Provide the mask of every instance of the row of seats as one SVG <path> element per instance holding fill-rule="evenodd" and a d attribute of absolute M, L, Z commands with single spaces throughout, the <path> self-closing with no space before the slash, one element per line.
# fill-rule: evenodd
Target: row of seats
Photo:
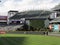
<path fill-rule="evenodd" d="M 12 31 L 16 30 L 16 29 L 21 27 L 22 26 L 24 25 L 9 25 L 7 26 L 0 26 L 0 30 L 8 31 L 12 30 Z"/>

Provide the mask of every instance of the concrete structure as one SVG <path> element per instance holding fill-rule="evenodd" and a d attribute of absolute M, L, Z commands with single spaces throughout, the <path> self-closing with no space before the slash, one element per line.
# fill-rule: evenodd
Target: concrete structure
<path fill-rule="evenodd" d="M 7 23 L 7 16 L 0 16 L 0 25 L 8 24 Z"/>
<path fill-rule="evenodd" d="M 52 30 L 55 31 L 60 31 L 60 4 L 58 5 L 54 8 L 53 9 L 54 13 L 55 11 L 55 16 L 56 18 L 50 21 L 50 25 L 52 25 Z"/>
<path fill-rule="evenodd" d="M 11 11 L 8 11 L 7 21 L 7 25 L 8 24 L 11 22 L 9 18 L 10 18 L 19 12 L 17 11 L 9 10 Z"/>
<path fill-rule="evenodd" d="M 20 24 L 26 24 L 30 25 L 30 21 L 28 20 L 45 20 L 45 24 L 44 22 L 46 28 L 47 26 L 48 28 L 49 24 L 52 24 L 53 26 L 52 25 L 52 29 L 54 29 L 56 28 L 54 28 L 53 27 L 58 27 L 57 26 L 59 27 L 60 25 L 60 16 L 59 18 L 60 14 L 60 5 L 56 6 L 56 7 L 52 9 L 52 13 L 47 13 L 44 11 L 42 11 L 38 13 L 39 12 L 35 13 L 31 12 L 32 13 L 26 12 L 21 12 L 21 13 L 17 11 L 12 10 L 8 11 L 8 16 L 0 16 L 0 23 L 4 23 L 3 22 L 10 26 L 11 29 L 12 26 L 9 25 L 11 25 L 11 24 L 16 26 L 17 24 L 18 26 L 17 25 L 18 28 Z M 56 25 L 54 26 L 54 24 L 58 24 Z M 55 29 L 57 29 L 59 28 L 57 28 Z M 14 26 L 14 28 L 15 28 L 15 27 Z M 9 29 L 9 28 L 8 27 L 8 29 Z M 60 30 L 60 27 L 59 29 Z M 55 31 L 55 30 L 54 30 L 54 31 Z"/>
<path fill-rule="evenodd" d="M 8 11 L 8 15 L 6 20 L 6 25 L 4 25 L 5 27 L 4 27 L 5 30 L 9 30 L 10 29 L 10 30 L 15 30 L 17 28 L 22 26 L 20 26 L 22 24 L 23 26 L 24 24 L 30 25 L 30 21 L 29 20 L 45 20 L 45 27 L 48 27 L 49 24 L 49 19 L 48 18 L 51 18 L 50 15 L 51 15 L 51 13 L 46 13 L 45 11 L 37 12 L 37 13 L 36 12 L 33 13 L 33 12 L 18 12 L 18 11 L 10 10 L 10 11 Z M 54 16 L 52 18 L 57 18 Z M 14 27 L 12 28 L 12 27 Z M 28 29 L 30 28 L 30 27 Z M 1 21 L 1 20 L 0 20 Z M 47 21 L 48 21 L 48 22 Z M 47 23 L 46 23 L 47 22 Z M 1 25 L 0 25 L 1 26 Z M 16 26 L 17 26 L 17 27 Z"/>

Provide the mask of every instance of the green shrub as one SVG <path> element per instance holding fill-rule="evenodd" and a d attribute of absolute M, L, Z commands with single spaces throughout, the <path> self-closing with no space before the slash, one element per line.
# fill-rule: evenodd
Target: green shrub
<path fill-rule="evenodd" d="M 44 26 L 44 20 L 30 20 L 30 24 L 32 27 L 39 28 L 43 28 Z"/>

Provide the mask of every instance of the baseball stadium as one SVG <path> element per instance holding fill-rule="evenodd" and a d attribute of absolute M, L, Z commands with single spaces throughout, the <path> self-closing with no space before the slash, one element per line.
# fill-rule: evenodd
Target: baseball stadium
<path fill-rule="evenodd" d="M 56 6 L 56 7 L 51 10 L 53 11 L 39 10 L 33 10 L 21 12 L 14 10 L 10 10 L 7 12 L 7 16 L 0 16 L 0 45 L 60 45 L 60 37 L 57 35 L 49 35 L 53 32 L 55 32 L 59 33 L 60 31 L 60 5 Z"/>

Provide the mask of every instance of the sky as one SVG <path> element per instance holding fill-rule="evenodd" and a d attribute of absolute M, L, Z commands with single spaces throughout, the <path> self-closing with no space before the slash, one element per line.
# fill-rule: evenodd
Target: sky
<path fill-rule="evenodd" d="M 60 3 L 60 0 L 0 0 L 0 15 L 6 15 L 9 10 L 17 10 L 21 12 L 21 11 L 34 10 L 49 10 L 54 7 Z"/>

